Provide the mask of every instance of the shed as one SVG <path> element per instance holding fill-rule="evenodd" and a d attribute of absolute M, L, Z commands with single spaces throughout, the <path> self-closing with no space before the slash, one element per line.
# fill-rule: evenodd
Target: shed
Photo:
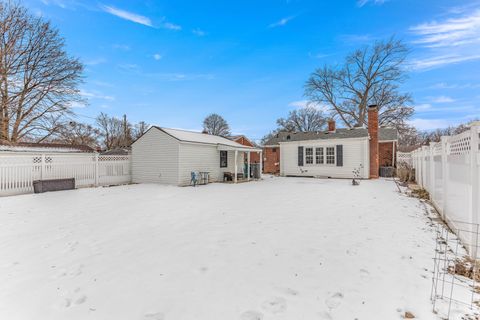
<path fill-rule="evenodd" d="M 132 179 L 134 183 L 157 183 L 183 186 L 190 184 L 191 172 L 209 172 L 210 182 L 223 181 L 224 173 L 228 172 L 233 174 L 235 182 L 244 165 L 244 158 L 247 154 L 247 166 L 250 167 L 250 153 L 262 153 L 261 149 L 242 145 L 223 137 L 198 132 L 152 126 L 149 130 L 132 144 Z"/>

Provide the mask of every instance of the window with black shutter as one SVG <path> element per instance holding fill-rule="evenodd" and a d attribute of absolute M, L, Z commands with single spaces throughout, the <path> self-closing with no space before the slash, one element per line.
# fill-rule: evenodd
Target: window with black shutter
<path fill-rule="evenodd" d="M 298 166 L 302 166 L 304 165 L 303 156 L 304 156 L 303 153 L 303 147 L 299 146 L 298 149 Z"/>
<path fill-rule="evenodd" d="M 343 145 L 336 145 L 336 159 L 337 157 L 336 165 L 339 166 L 343 166 Z"/>
<path fill-rule="evenodd" d="M 228 167 L 228 152 L 226 151 L 220 151 L 220 168 L 223 168 Z"/>

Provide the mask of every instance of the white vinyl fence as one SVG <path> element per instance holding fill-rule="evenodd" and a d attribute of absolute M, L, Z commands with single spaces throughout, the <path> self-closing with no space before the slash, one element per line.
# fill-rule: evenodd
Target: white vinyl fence
<path fill-rule="evenodd" d="M 33 193 L 33 180 L 39 180 L 69 178 L 75 178 L 75 183 L 76 187 L 81 187 L 123 184 L 131 182 L 131 160 L 130 156 L 103 156 L 93 153 L 37 153 L 15 152 L 0 152 L 0 196 L 28 193 Z"/>
<path fill-rule="evenodd" d="M 424 146 L 412 152 L 411 155 L 417 183 L 429 192 L 433 203 L 444 219 L 457 234 L 467 246 L 471 254 L 476 254 L 478 242 L 480 187 L 480 126 L 472 126 L 470 130 L 454 136 L 444 136 L 439 143 L 432 143 L 428 146 Z"/>

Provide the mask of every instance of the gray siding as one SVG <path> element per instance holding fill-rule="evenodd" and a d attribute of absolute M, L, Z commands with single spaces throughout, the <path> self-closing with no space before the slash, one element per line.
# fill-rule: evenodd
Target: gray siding
<path fill-rule="evenodd" d="M 190 185 L 191 172 L 205 171 L 210 173 L 210 182 L 223 181 L 223 172 L 234 172 L 234 151 L 228 151 L 227 161 L 228 159 L 228 167 L 224 168 L 220 168 L 220 152 L 215 145 L 206 145 L 195 143 L 181 143 L 179 147 L 179 185 Z M 238 172 L 242 172 L 243 168 L 243 164 L 242 157 L 243 153 L 239 152 L 238 159 Z"/>
<path fill-rule="evenodd" d="M 152 128 L 132 145 L 132 181 L 135 183 L 151 183 L 178 184 L 178 167 L 179 141 L 159 130 L 155 128 Z"/>

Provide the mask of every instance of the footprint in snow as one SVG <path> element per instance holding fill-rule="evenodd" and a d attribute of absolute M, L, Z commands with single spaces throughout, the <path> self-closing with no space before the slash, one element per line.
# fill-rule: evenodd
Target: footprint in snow
<path fill-rule="evenodd" d="M 360 277 L 363 278 L 367 278 L 370 274 L 368 270 L 364 269 L 360 269 Z"/>
<path fill-rule="evenodd" d="M 161 320 L 165 319 L 164 314 L 161 312 L 153 312 L 151 313 L 147 313 L 144 315 L 144 319 L 153 320 Z"/>
<path fill-rule="evenodd" d="M 329 314 L 331 313 L 326 312 L 322 312 L 319 314 L 320 318 L 320 319 L 329 320 L 333 319 L 331 318 L 333 317 Z"/>
<path fill-rule="evenodd" d="M 240 315 L 240 319 L 243 320 L 262 320 L 263 318 L 263 314 L 259 312 L 255 311 L 246 311 Z"/>
<path fill-rule="evenodd" d="M 75 302 L 75 304 L 80 305 L 78 304 L 82 304 L 87 300 L 87 296 L 83 295 L 79 297 Z"/>
<path fill-rule="evenodd" d="M 334 309 L 340 306 L 341 303 L 343 299 L 343 294 L 339 292 L 333 294 L 325 300 L 325 303 L 330 310 Z"/>
<path fill-rule="evenodd" d="M 287 288 L 289 287 L 282 289 L 281 290 L 282 292 L 288 295 L 292 296 L 296 296 L 300 293 L 299 292 L 291 288 Z"/>
<path fill-rule="evenodd" d="M 271 299 L 266 301 L 262 304 L 262 308 L 267 311 L 274 314 L 280 313 L 285 311 L 287 306 L 287 303 L 285 298 L 279 297 L 275 297 Z"/>

